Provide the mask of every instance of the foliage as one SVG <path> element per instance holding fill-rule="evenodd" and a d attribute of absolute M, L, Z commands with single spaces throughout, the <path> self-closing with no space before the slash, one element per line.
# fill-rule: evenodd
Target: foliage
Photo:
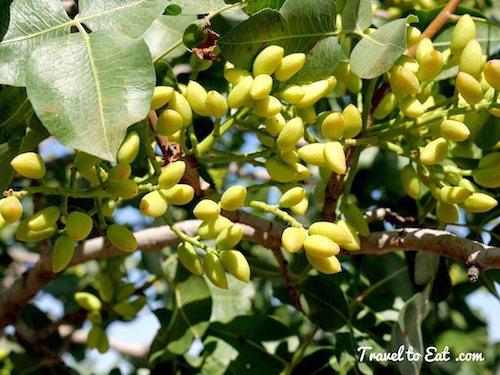
<path fill-rule="evenodd" d="M 490 1 L 459 1 L 281 0 L 211 1 L 171 0 L 79 1 L 72 11 L 59 0 L 0 0 L 0 187 L 5 193 L 0 202 L 0 322 L 7 335 L 0 340 L 0 373 L 80 373 L 91 349 L 103 353 L 115 346 L 106 333 L 114 322 L 130 322 L 149 309 L 161 326 L 147 351 L 121 353 L 134 371 L 146 367 L 154 373 L 249 374 L 483 374 L 500 369 L 499 343 L 489 343 L 485 322 L 466 302 L 477 289 L 474 279 L 498 299 L 499 270 L 498 202 L 500 181 L 500 59 L 500 30 Z M 452 361 L 366 359 L 359 348 L 370 347 L 368 353 L 398 352 L 401 347 L 423 353 L 431 346 L 451 351 Z M 59 299 L 63 312 L 58 317 L 46 312 L 36 292 Z M 68 156 L 47 156 L 55 139 L 68 149 Z M 485 356 L 481 361 L 454 361 L 456 355 L 474 352 Z M 85 340 L 72 339 L 64 328 L 86 332 Z M 404 236 L 412 236 L 418 247 L 406 248 Z M 442 251 L 448 240 L 462 245 Z"/>

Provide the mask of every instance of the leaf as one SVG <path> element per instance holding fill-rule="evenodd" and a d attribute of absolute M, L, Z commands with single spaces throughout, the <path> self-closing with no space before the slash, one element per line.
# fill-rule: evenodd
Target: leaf
<path fill-rule="evenodd" d="M 326 331 L 335 331 L 347 324 L 349 315 L 347 303 L 343 293 L 339 286 L 332 277 L 320 276 L 313 276 L 306 280 L 302 287 L 302 296 L 301 301 L 305 311 L 310 320 Z"/>
<path fill-rule="evenodd" d="M 227 369 L 231 361 L 235 359 L 238 355 L 238 352 L 231 346 L 224 341 L 210 335 L 203 343 L 204 350 L 202 354 L 205 359 L 200 370 L 200 375 L 222 375 L 226 374 Z"/>
<path fill-rule="evenodd" d="M 154 21 L 142 36 L 144 39 L 150 50 L 153 60 L 157 59 L 160 55 L 172 47 L 182 39 L 184 31 L 190 24 L 196 20 L 196 16 L 164 16 L 162 15 Z M 172 59 L 181 56 L 186 52 L 186 48 L 182 45 L 179 45 L 178 47 L 170 51 L 167 56 L 168 59 Z"/>
<path fill-rule="evenodd" d="M 434 254 L 427 252 L 418 252 L 415 257 L 415 261 L 414 280 L 417 285 L 424 285 L 430 282 L 435 278 L 439 263 L 440 257 Z"/>
<path fill-rule="evenodd" d="M 332 369 L 330 365 L 329 365 L 331 358 L 335 356 L 334 350 L 325 348 L 317 350 L 306 356 L 299 362 L 297 366 L 293 368 L 291 375 L 314 374 L 332 374 Z"/>
<path fill-rule="evenodd" d="M 13 136 L 15 131 L 19 128 L 24 129 L 25 124 L 25 120 L 31 116 L 33 112 L 25 91 L 23 88 L 5 86 L 0 93 L 0 143 L 6 142 Z"/>
<path fill-rule="evenodd" d="M 212 303 L 209 290 L 206 283 L 202 277 L 193 275 L 186 271 L 178 271 L 182 268 L 179 267 L 174 285 L 174 292 L 175 304 L 173 310 L 162 309 L 154 311 L 160 322 L 161 326 L 151 346 L 151 353 L 149 361 L 152 363 L 166 356 L 170 353 L 179 354 L 185 353 L 189 348 L 195 338 L 201 338 L 205 332 L 208 326 L 211 313 Z"/>
<path fill-rule="evenodd" d="M 253 283 L 243 283 L 228 275 L 229 289 L 221 289 L 209 284 L 211 292 L 213 304 L 212 309 L 211 321 L 227 321 L 232 319 L 239 315 L 249 314 L 251 312 L 252 304 L 252 300 L 255 295 L 255 289 Z"/>
<path fill-rule="evenodd" d="M 38 145 L 38 144 L 49 136 L 48 132 L 43 132 L 30 130 L 25 136 L 12 138 L 6 143 L 0 144 L 0 191 L 2 192 L 8 189 L 14 177 L 15 172 L 10 163 L 11 160 L 20 153 L 35 149 Z"/>
<path fill-rule="evenodd" d="M 7 31 L 10 19 L 10 6 L 13 0 L 0 0 L 0 41 L 2 40 L 5 35 Z"/>
<path fill-rule="evenodd" d="M 210 12 L 215 10 L 224 6 L 225 4 L 223 0 L 173 0 L 173 3 L 181 7 L 182 9 L 182 15 L 189 15 L 193 16 L 210 13 Z"/>
<path fill-rule="evenodd" d="M 292 335 L 292 331 L 286 326 L 280 322 L 268 316 L 253 316 L 240 316 L 225 324 L 217 322 L 211 324 L 207 332 L 207 336 L 215 336 L 225 341 L 238 351 L 238 355 L 230 364 L 228 373 L 245 374 L 273 375 L 279 373 L 283 368 L 284 364 L 284 360 L 275 354 L 269 353 L 261 343 L 265 341 L 274 341 L 286 338 Z"/>
<path fill-rule="evenodd" d="M 391 337 L 391 351 L 397 351 L 402 344 L 406 348 L 412 347 L 416 353 L 424 354 L 424 350 L 421 326 L 422 322 L 429 310 L 429 294 L 432 286 L 428 285 L 422 292 L 416 294 L 409 300 L 405 304 L 401 310 L 399 316 L 398 323 L 394 324 Z M 402 375 L 416 375 L 420 373 L 420 369 L 422 365 L 422 355 L 418 360 L 412 361 L 405 360 L 397 363 L 399 370 Z"/>
<path fill-rule="evenodd" d="M 105 1 L 97 0 L 80 0 L 78 4 L 80 12 L 77 19 L 93 31 L 100 30 L 112 30 L 119 31 L 131 37 L 137 37 L 141 35 L 159 15 L 161 15 L 171 0 L 109 0 Z"/>
<path fill-rule="evenodd" d="M 335 2 L 327 0 L 311 1 L 287 0 L 278 13 L 276 10 L 266 9 L 252 16 L 247 20 L 238 25 L 220 39 L 218 43 L 224 56 L 237 67 L 249 70 L 256 55 L 265 47 L 269 45 L 278 45 L 283 47 L 286 53 L 299 52 L 307 53 L 321 39 L 327 36 L 331 36 L 335 29 L 336 15 Z"/>
<path fill-rule="evenodd" d="M 247 6 L 242 9 L 248 14 L 253 14 L 266 8 L 278 10 L 284 4 L 286 0 L 253 0 L 249 1 Z"/>
<path fill-rule="evenodd" d="M 127 37 L 117 32 L 95 32 L 90 34 L 82 33 L 74 33 L 47 41 L 34 50 L 27 64 L 27 73 L 26 80 L 28 96 L 38 116 L 48 130 L 58 138 L 61 143 L 107 160 L 114 161 L 119 147 L 125 135 L 126 127 L 141 120 L 147 115 L 155 82 L 154 72 L 149 51 L 144 41 Z"/>
<path fill-rule="evenodd" d="M 69 33 L 71 21 L 64 11 L 59 0 L 14 0 L 11 5 L 10 10 L 10 23 L 6 34 L 0 45 L 0 83 L 15 86 L 25 86 L 25 63 L 34 48 L 45 40 Z M 58 62 L 59 66 L 63 62 Z"/>
<path fill-rule="evenodd" d="M 294 81 L 299 82 L 320 80 L 332 75 L 339 62 L 341 54 L 341 47 L 337 36 L 330 36 L 322 39 L 308 52 L 305 65 L 290 81 Z M 324 63 L 328 61 L 328 65 Z"/>
<path fill-rule="evenodd" d="M 361 33 L 372 24 L 373 13 L 372 8 L 371 0 L 351 0 L 346 2 L 344 8 L 342 12 L 342 26 L 344 31 L 355 31 Z"/>
<path fill-rule="evenodd" d="M 388 71 L 396 61 L 406 50 L 406 37 L 407 19 L 399 19 L 386 24 L 370 35 L 362 34 L 363 38 L 354 48 L 351 53 L 350 62 L 353 73 L 364 79 L 373 79 Z"/>

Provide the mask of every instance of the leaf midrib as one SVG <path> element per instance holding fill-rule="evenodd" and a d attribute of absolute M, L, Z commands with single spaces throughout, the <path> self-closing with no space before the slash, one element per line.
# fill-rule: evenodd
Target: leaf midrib
<path fill-rule="evenodd" d="M 76 16 L 74 20 L 69 20 L 66 22 L 42 31 L 35 33 L 29 34 L 25 36 L 12 39 L 4 39 L 0 42 L 0 46 L 15 43 L 21 41 L 27 40 L 43 35 L 50 33 L 61 28 L 75 26 L 79 23 L 82 23 L 87 20 L 91 20 L 94 18 L 100 17 L 107 14 L 125 9 L 129 7 L 135 6 L 148 0 L 139 0 L 139 1 L 129 4 L 115 8 L 104 11 L 100 13 L 87 16 L 83 17 L 78 17 L 79 15 Z"/>
<path fill-rule="evenodd" d="M 329 36 L 334 36 L 338 34 L 335 30 L 330 32 L 322 33 L 305 34 L 289 35 L 285 35 L 281 37 L 269 39 L 252 40 L 248 42 L 244 43 L 239 42 L 228 42 L 222 41 L 218 44 L 229 45 L 240 45 L 260 43 L 274 41 L 284 40 L 289 39 L 312 38 L 321 38 Z"/>

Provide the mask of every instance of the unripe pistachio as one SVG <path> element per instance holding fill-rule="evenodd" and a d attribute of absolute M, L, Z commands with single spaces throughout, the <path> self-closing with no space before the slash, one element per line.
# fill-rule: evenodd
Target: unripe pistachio
<path fill-rule="evenodd" d="M 113 305 L 113 311 L 117 314 L 127 319 L 134 318 L 137 313 L 136 309 L 133 306 L 130 301 L 126 300 L 123 300 Z"/>
<path fill-rule="evenodd" d="M 407 116 L 413 118 L 417 118 L 421 116 L 422 116 L 425 111 L 423 106 L 416 98 L 412 97 L 409 96 L 402 100 L 400 104 L 400 108 L 403 113 Z"/>
<path fill-rule="evenodd" d="M 474 193 L 459 205 L 468 212 L 475 213 L 479 213 L 486 212 L 492 209 L 498 205 L 498 203 L 496 199 L 484 193 L 476 192 L 472 192 Z"/>
<path fill-rule="evenodd" d="M 343 229 L 350 235 L 351 241 L 348 243 L 341 244 L 343 248 L 349 251 L 353 251 L 360 250 L 361 246 L 360 245 L 360 239 L 353 226 L 345 221 L 341 220 L 340 220 L 336 222 L 336 224 Z"/>
<path fill-rule="evenodd" d="M 158 217 L 164 215 L 166 212 L 168 207 L 166 199 L 157 191 L 152 191 L 143 196 L 140 202 L 139 207 L 140 211 L 145 215 L 151 217 Z"/>
<path fill-rule="evenodd" d="M 288 121 L 278 136 L 276 142 L 276 146 L 283 152 L 293 149 L 299 140 L 303 137 L 304 133 L 304 125 L 302 120 L 300 117 L 296 117 Z"/>
<path fill-rule="evenodd" d="M 303 122 L 307 124 L 313 124 L 316 122 L 317 116 L 316 110 L 314 105 L 311 105 L 311 106 L 303 108 L 297 108 L 297 116 L 301 118 L 302 118 Z"/>
<path fill-rule="evenodd" d="M 279 96 L 282 99 L 290 104 L 295 104 L 299 102 L 304 97 L 305 93 L 305 91 L 303 87 L 298 85 L 287 85 L 280 91 Z"/>
<path fill-rule="evenodd" d="M 437 217 L 441 222 L 446 223 L 454 223 L 458 222 L 459 218 L 459 213 L 458 206 L 455 204 L 448 204 L 438 201 L 436 207 L 436 213 Z"/>
<path fill-rule="evenodd" d="M 479 190 L 477 186 L 469 180 L 465 178 L 461 178 L 458 184 L 458 186 L 465 188 L 471 192 L 479 192 Z"/>
<path fill-rule="evenodd" d="M 130 252 L 134 251 L 138 248 L 137 240 L 132 232 L 126 227 L 122 225 L 118 224 L 112 224 L 107 228 L 106 235 L 113 245 L 119 249 L 123 251 Z"/>
<path fill-rule="evenodd" d="M 157 131 L 159 135 L 164 136 L 170 136 L 178 131 L 184 127 L 184 120 L 178 112 L 173 109 L 168 108 L 159 115 L 157 123 Z"/>
<path fill-rule="evenodd" d="M 44 177 L 46 172 L 46 168 L 41 156 L 34 152 L 26 152 L 16 156 L 10 163 L 13 168 L 22 176 L 31 179 L 40 179 Z"/>
<path fill-rule="evenodd" d="M 138 195 L 139 191 L 137 183 L 129 179 L 121 180 L 111 181 L 106 185 L 105 190 L 109 194 L 114 197 L 119 197 L 125 199 L 130 199 Z"/>
<path fill-rule="evenodd" d="M 106 273 L 102 272 L 101 272 L 97 280 L 97 289 L 99 293 L 100 299 L 105 302 L 110 302 L 113 298 L 115 290 L 112 278 Z"/>
<path fill-rule="evenodd" d="M 306 256 L 308 260 L 312 267 L 313 267 L 320 272 L 326 274 L 334 274 L 342 271 L 341 265 L 336 256 L 333 256 L 324 258 L 315 257 L 306 252 Z"/>
<path fill-rule="evenodd" d="M 303 86 L 304 91 L 305 93 L 303 97 L 299 102 L 295 103 L 297 108 L 303 108 L 308 107 L 316 103 L 320 99 L 326 95 L 335 88 L 336 80 L 334 85 L 327 79 L 323 80 L 319 80 Z"/>
<path fill-rule="evenodd" d="M 52 237 L 56 233 L 57 229 L 56 225 L 46 228 L 40 231 L 33 231 L 28 228 L 28 219 L 24 219 L 26 220 L 21 221 L 16 230 L 15 236 L 18 241 L 31 242 L 35 242 L 43 240 Z"/>
<path fill-rule="evenodd" d="M 474 39 L 476 36 L 476 28 L 474 22 L 469 14 L 463 14 L 460 18 L 454 28 L 452 33 L 450 45 L 451 52 L 455 55 L 460 55 L 460 54 L 470 40 Z"/>
<path fill-rule="evenodd" d="M 493 152 L 482 157 L 479 162 L 478 167 L 478 169 L 495 168 L 500 168 L 500 152 Z"/>
<path fill-rule="evenodd" d="M 440 137 L 428 143 L 420 152 L 420 159 L 424 164 L 429 165 L 435 165 L 441 163 L 447 157 L 448 151 L 448 144 L 445 138 Z"/>
<path fill-rule="evenodd" d="M 319 166 L 326 166 L 326 162 L 325 160 L 324 153 L 325 145 L 322 143 L 313 143 L 302 146 L 299 150 L 298 148 L 298 153 L 299 157 L 307 163 L 312 165 Z"/>
<path fill-rule="evenodd" d="M 161 189 L 160 192 L 165 198 L 167 202 L 173 205 L 184 205 L 190 202 L 194 197 L 194 190 L 192 186 L 185 184 L 178 184 L 168 189 Z"/>
<path fill-rule="evenodd" d="M 61 213 L 59 207 L 55 206 L 51 206 L 43 209 L 36 213 L 28 219 L 28 229 L 35 231 L 39 231 L 47 228 L 52 226 L 56 223 L 59 218 Z"/>
<path fill-rule="evenodd" d="M 239 83 L 235 85 L 228 95 L 227 99 L 227 103 L 229 107 L 233 108 L 237 108 L 243 106 L 249 106 L 252 101 L 250 95 L 250 91 L 253 84 L 253 80 L 252 76 L 248 76 L 243 78 Z"/>
<path fill-rule="evenodd" d="M 247 192 L 246 188 L 240 185 L 234 185 L 227 189 L 223 194 L 220 199 L 220 207 L 225 210 L 229 211 L 233 211 L 237 210 L 243 206 L 246 198 Z"/>
<path fill-rule="evenodd" d="M 255 77 L 254 78 L 250 91 L 250 95 L 252 99 L 257 100 L 262 100 L 268 97 L 271 92 L 273 84 L 273 80 L 271 76 L 266 74 L 262 74 Z"/>
<path fill-rule="evenodd" d="M 9 196 L 0 200 L 0 215 L 2 216 L 6 223 L 13 223 L 17 221 L 22 217 L 23 211 L 23 207 L 21 203 L 17 197 L 13 196 Z"/>
<path fill-rule="evenodd" d="M 206 92 L 205 88 L 195 81 L 190 80 L 187 86 L 186 98 L 193 111 L 202 116 L 209 115 L 205 104 L 207 96 L 207 92 Z"/>
<path fill-rule="evenodd" d="M 229 82 L 234 85 L 236 85 L 242 81 L 245 78 L 250 76 L 251 78 L 251 73 L 245 70 L 237 68 L 231 68 L 224 71 L 224 78 Z"/>
<path fill-rule="evenodd" d="M 336 243 L 342 246 L 351 242 L 351 237 L 349 233 L 344 229 L 338 225 L 334 223 L 323 221 L 312 223 L 308 230 L 310 235 L 318 234 L 327 237 Z"/>
<path fill-rule="evenodd" d="M 206 100 L 205 102 L 205 106 L 209 115 L 219 119 L 225 116 L 228 110 L 228 105 L 225 98 L 216 90 L 210 90 L 207 94 Z"/>
<path fill-rule="evenodd" d="M 282 58 L 281 63 L 278 67 L 274 72 L 275 78 L 280 81 L 287 81 L 292 77 L 304 66 L 306 57 L 304 53 L 293 53 L 286 56 Z"/>
<path fill-rule="evenodd" d="M 373 117 L 378 120 L 383 119 L 393 112 L 397 105 L 397 99 L 393 92 L 388 92 L 381 100 L 376 108 L 373 113 Z"/>
<path fill-rule="evenodd" d="M 448 140 L 452 141 L 459 142 L 466 140 L 470 135 L 470 131 L 468 127 L 464 123 L 454 120 L 444 120 L 440 125 L 440 132 L 441 136 Z"/>
<path fill-rule="evenodd" d="M 169 107 L 174 110 L 182 117 L 183 121 L 183 126 L 189 125 L 192 121 L 192 110 L 188 101 L 180 92 L 174 91 L 173 95 L 169 103 Z"/>
<path fill-rule="evenodd" d="M 102 317 L 100 311 L 94 310 L 87 312 L 86 318 L 94 325 L 102 325 Z"/>
<path fill-rule="evenodd" d="M 234 224 L 230 220 L 223 216 L 219 216 L 219 217 L 211 221 L 203 222 L 198 229 L 198 234 L 202 240 L 210 239 L 216 239 L 219 234 L 226 228 Z"/>
<path fill-rule="evenodd" d="M 221 209 L 219 205 L 214 201 L 210 199 L 203 199 L 197 204 L 193 210 L 194 216 L 199 219 L 204 221 L 208 221 L 215 220 L 220 214 Z"/>
<path fill-rule="evenodd" d="M 250 278 L 250 268 L 247 260 L 243 254 L 239 251 L 235 250 L 223 250 L 219 255 L 220 261 L 222 262 L 224 269 L 232 275 L 237 279 L 244 282 L 248 283 Z"/>
<path fill-rule="evenodd" d="M 84 309 L 88 311 L 97 310 L 97 311 L 102 309 L 102 304 L 100 300 L 94 295 L 90 293 L 86 292 L 78 292 L 74 294 L 74 298 L 78 305 Z"/>
<path fill-rule="evenodd" d="M 351 71 L 348 76 L 347 81 L 346 79 L 344 83 L 348 91 L 349 91 L 353 93 L 358 93 L 361 91 L 363 82 L 361 78 L 357 76 Z"/>
<path fill-rule="evenodd" d="M 315 235 L 309 235 L 305 240 L 303 246 L 305 251 L 310 255 L 320 258 L 324 258 L 332 256 L 339 254 L 340 250 L 340 246 L 326 236 L 313 234 Z"/>
<path fill-rule="evenodd" d="M 368 224 L 361 211 L 355 204 L 349 204 L 343 209 L 343 213 L 348 223 L 352 225 L 356 229 L 358 233 L 365 237 L 369 236 L 370 232 Z"/>
<path fill-rule="evenodd" d="M 321 126 L 321 130 L 324 136 L 330 139 L 335 141 L 339 139 L 343 135 L 346 128 L 346 122 L 344 116 L 341 112 L 333 112 L 324 118 Z"/>
<path fill-rule="evenodd" d="M 409 164 L 402 168 L 400 175 L 400 178 L 402 186 L 406 194 L 412 198 L 416 200 L 419 198 L 420 194 L 421 187 L 420 185 L 420 181 L 416 172 L 414 168 Z"/>
<path fill-rule="evenodd" d="M 58 273 L 65 269 L 71 260 L 73 256 L 74 250 L 74 244 L 73 240 L 66 236 L 60 236 L 55 242 L 54 246 L 52 250 L 51 258 L 52 270 L 54 273 Z"/>
<path fill-rule="evenodd" d="M 423 38 L 419 43 L 417 47 L 415 57 L 416 59 L 420 64 L 423 59 L 423 57 L 427 55 L 434 50 L 433 44 L 431 40 L 428 38 Z"/>
<path fill-rule="evenodd" d="M 494 59 L 487 62 L 484 67 L 484 77 L 488 84 L 496 90 L 499 91 L 500 89 L 500 59 Z"/>
<path fill-rule="evenodd" d="M 327 165 L 332 171 L 340 175 L 346 174 L 347 167 L 343 145 L 338 142 L 329 142 L 325 144 L 324 151 L 323 155 Z"/>
<path fill-rule="evenodd" d="M 293 206 L 290 208 L 292 212 L 296 215 L 301 216 L 305 215 L 309 206 L 309 203 L 308 198 L 306 195 L 300 202 L 294 206 Z"/>
<path fill-rule="evenodd" d="M 67 216 L 66 221 L 66 233 L 72 240 L 79 241 L 83 240 L 88 237 L 93 227 L 93 220 L 88 214 L 76 211 L 73 211 Z"/>
<path fill-rule="evenodd" d="M 212 283 L 214 285 L 222 289 L 227 289 L 228 285 L 226 276 L 225 271 L 221 262 L 218 256 L 212 253 L 206 253 L 203 263 L 203 268 L 207 277 Z"/>
<path fill-rule="evenodd" d="M 231 249 L 235 247 L 239 243 L 243 237 L 244 233 L 242 226 L 238 224 L 234 224 L 222 230 L 219 234 L 216 239 L 216 247 L 219 249 Z"/>
<path fill-rule="evenodd" d="M 130 283 L 125 283 L 120 281 L 116 286 L 117 286 L 117 288 L 115 298 L 116 301 L 121 301 L 129 298 L 135 292 L 135 288 L 134 284 Z"/>
<path fill-rule="evenodd" d="M 284 50 L 281 46 L 272 45 L 263 49 L 256 57 L 253 64 L 253 75 L 256 76 L 262 74 L 266 74 L 271 75 L 280 65 L 282 61 L 284 53 Z"/>
<path fill-rule="evenodd" d="M 192 273 L 196 275 L 203 275 L 203 267 L 200 259 L 197 253 L 194 248 L 190 243 L 186 242 L 181 242 L 177 248 L 177 252 L 179 260 L 184 267 Z"/>
<path fill-rule="evenodd" d="M 355 107 L 352 103 L 345 107 L 342 113 L 344 117 L 346 126 L 344 132 L 344 138 L 353 138 L 358 135 L 361 131 L 362 127 L 362 119 L 361 114 L 356 106 Z"/>
<path fill-rule="evenodd" d="M 498 167 L 490 168 L 473 171 L 473 177 L 474 181 L 479 185 L 488 188 L 496 188 L 500 187 L 500 170 Z"/>
<path fill-rule="evenodd" d="M 449 205 L 460 203 L 464 201 L 473 194 L 467 189 L 463 187 L 457 186 L 445 186 L 440 189 L 440 193 L 439 197 L 442 202 Z"/>
<path fill-rule="evenodd" d="M 150 109 L 152 110 L 156 110 L 166 105 L 172 97 L 174 90 L 172 87 L 162 86 L 158 86 L 154 88 L 154 91 L 151 103 Z"/>
<path fill-rule="evenodd" d="M 94 166 L 88 169 L 79 169 L 78 171 L 81 176 L 88 181 L 97 186 L 101 184 L 101 182 L 103 182 L 107 180 L 107 174 L 102 168 L 97 166 Z"/>
<path fill-rule="evenodd" d="M 299 158 L 297 151 L 293 150 L 291 150 L 284 152 L 280 152 L 279 156 L 281 160 L 290 165 L 293 166 L 298 162 Z"/>
<path fill-rule="evenodd" d="M 300 203 L 300 202 L 306 195 L 306 193 L 303 187 L 299 186 L 290 189 L 285 192 L 280 199 L 279 204 L 280 207 L 286 208 L 290 208 Z"/>
<path fill-rule="evenodd" d="M 265 167 L 272 179 L 278 182 L 289 182 L 294 180 L 298 175 L 296 168 L 289 165 L 273 157 L 266 160 Z"/>
<path fill-rule="evenodd" d="M 89 331 L 86 342 L 88 348 L 93 349 L 98 347 L 100 340 L 101 342 L 101 337 L 106 334 L 105 333 L 100 325 L 93 325 L 91 329 Z"/>
<path fill-rule="evenodd" d="M 179 183 L 182 178 L 184 174 L 186 169 L 186 165 L 184 161 L 176 161 L 169 164 L 163 168 L 158 180 L 158 185 L 163 189 L 169 189 Z"/>
<path fill-rule="evenodd" d="M 282 130 L 286 124 L 286 120 L 280 112 L 276 115 L 271 117 L 267 117 L 264 122 L 264 124 L 266 128 L 265 129 L 271 136 L 276 137 L 277 137 Z"/>
<path fill-rule="evenodd" d="M 136 158 L 138 154 L 140 147 L 140 139 L 139 134 L 135 131 L 131 131 L 126 137 L 118 151 L 117 158 L 118 163 L 125 164 L 131 164 Z"/>
<path fill-rule="evenodd" d="M 419 69 L 419 63 L 416 59 L 406 55 L 401 55 L 398 59 L 394 65 L 399 66 L 404 68 L 410 72 L 416 75 Z"/>
<path fill-rule="evenodd" d="M 101 160 L 101 159 L 93 155 L 80 151 L 77 153 L 73 162 L 74 167 L 78 169 L 79 170 L 84 169 L 88 169 L 99 164 Z"/>
<path fill-rule="evenodd" d="M 111 168 L 108 172 L 108 180 L 124 180 L 129 178 L 132 172 L 131 167 L 129 164 L 117 164 L 117 165 Z"/>
<path fill-rule="evenodd" d="M 258 139 L 261 143 L 263 145 L 274 150 L 276 141 L 275 138 L 267 134 L 262 132 L 259 132 L 256 134 Z"/>
<path fill-rule="evenodd" d="M 297 175 L 294 180 L 294 181 L 299 182 L 297 181 L 302 181 L 312 176 L 312 174 L 310 170 L 305 166 L 304 165 L 296 162 L 294 167 L 296 171 Z"/>
<path fill-rule="evenodd" d="M 340 61 L 339 61 L 334 71 L 333 70 L 333 74 L 339 82 L 344 82 L 347 78 L 351 70 L 350 65 L 348 60 L 342 60 Z"/>
<path fill-rule="evenodd" d="M 261 100 L 255 101 L 253 108 L 254 113 L 262 117 L 271 117 L 276 115 L 281 112 L 282 107 L 282 103 L 275 97 L 270 95 L 265 98 Z"/>
<path fill-rule="evenodd" d="M 113 216 L 114 211 L 116 207 L 116 203 L 115 200 L 111 199 L 108 199 L 107 201 L 106 199 L 100 207 L 103 216 L 109 218 Z"/>
<path fill-rule="evenodd" d="M 414 73 L 404 67 L 396 66 L 391 72 L 390 80 L 393 91 L 401 92 L 408 95 L 417 95 L 420 91 L 420 85 L 418 79 Z"/>
<path fill-rule="evenodd" d="M 289 227 L 283 231 L 281 239 L 282 246 L 290 253 L 295 253 L 299 251 L 303 246 L 305 240 L 307 236 L 307 232 L 303 228 Z"/>
<path fill-rule="evenodd" d="M 425 82 L 430 82 L 434 80 L 438 75 L 441 71 L 444 63 L 442 55 L 440 51 L 433 50 L 423 57 L 420 63 L 420 67 L 418 73 L 418 80 Z"/>
<path fill-rule="evenodd" d="M 407 48 L 410 48 L 420 42 L 422 38 L 421 33 L 419 29 L 413 26 L 408 26 L 406 30 L 406 44 Z"/>
<path fill-rule="evenodd" d="M 481 45 L 479 43 L 476 39 L 471 39 L 467 44 L 462 52 L 460 57 L 459 70 L 465 72 L 478 79 L 483 69 L 483 58 Z"/>
<path fill-rule="evenodd" d="M 463 72 L 459 72 L 456 79 L 456 87 L 466 102 L 472 105 L 479 103 L 483 99 L 484 95 L 482 88 L 480 84 L 474 77 L 467 73 Z"/>

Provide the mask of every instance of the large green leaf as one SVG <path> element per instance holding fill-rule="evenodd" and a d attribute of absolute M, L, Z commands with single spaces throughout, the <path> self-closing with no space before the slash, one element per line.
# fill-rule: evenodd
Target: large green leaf
<path fill-rule="evenodd" d="M 95 32 L 90 34 L 82 33 L 75 33 L 49 40 L 34 50 L 27 64 L 27 72 L 26 81 L 28 96 L 38 116 L 48 130 L 58 138 L 61 143 L 107 160 L 115 160 L 116 154 L 128 126 L 143 119 L 147 115 L 155 82 L 155 78 L 149 50 L 143 40 L 129 38 L 117 32 Z"/>
<path fill-rule="evenodd" d="M 330 36 L 322 39 L 308 52 L 305 65 L 291 80 L 299 82 L 309 81 L 313 81 L 322 79 L 332 75 L 339 62 L 341 54 L 341 47 L 337 36 Z M 329 62 L 326 65 L 325 62 Z"/>
<path fill-rule="evenodd" d="M 252 14 L 267 8 L 271 9 L 275 9 L 278 10 L 285 2 L 285 0 L 250 0 L 246 6 L 242 9 L 248 14 Z"/>
<path fill-rule="evenodd" d="M 335 2 L 328 0 L 309 1 L 287 0 L 278 13 L 276 10 L 266 9 L 254 15 L 234 28 L 220 39 L 218 43 L 225 57 L 236 66 L 250 70 L 253 59 L 263 48 L 269 45 L 281 45 L 287 53 L 296 52 L 309 52 L 319 40 L 327 36 L 331 36 L 335 30 L 336 14 Z"/>
<path fill-rule="evenodd" d="M 79 7 L 80 13 L 78 16 L 79 21 L 83 23 L 93 31 L 98 30 L 114 30 L 119 31 L 131 37 L 137 37 L 143 33 L 149 26 L 165 9 L 171 0 L 109 0 L 105 1 L 97 0 L 79 0 Z"/>
<path fill-rule="evenodd" d="M 307 279 L 301 288 L 302 294 L 301 300 L 305 311 L 310 320 L 326 331 L 334 331 L 342 327 L 347 324 L 349 315 L 347 303 L 343 293 L 339 286 L 331 277 L 319 276 L 314 276 Z"/>
<path fill-rule="evenodd" d="M 206 14 L 219 8 L 223 7 L 225 4 L 223 0 L 169 0 L 174 4 L 179 5 L 182 9 L 181 15 L 197 15 Z"/>
<path fill-rule="evenodd" d="M 14 0 L 11 5 L 10 10 L 10 20 L 9 27 L 2 42 L 0 44 L 0 83 L 15 86 L 25 86 L 25 63 L 31 52 L 38 45 L 45 40 L 69 33 L 71 21 L 64 11 L 59 0 Z M 63 61 L 56 64 L 64 65 Z"/>
<path fill-rule="evenodd" d="M 372 13 L 372 5 L 371 0 L 351 0 L 347 1 L 342 12 L 342 26 L 344 31 L 355 31 L 361 34 L 365 29 L 371 25 L 373 16 Z"/>
<path fill-rule="evenodd" d="M 188 26 L 196 20 L 196 16 L 189 15 L 187 16 L 166 16 L 162 15 L 154 21 L 141 37 L 143 37 L 151 52 L 153 59 L 155 59 L 173 46 L 182 39 L 184 31 Z M 180 45 L 168 53 L 167 58 L 172 59 L 180 56 L 186 52 L 186 49 L 184 45 Z"/>
<path fill-rule="evenodd" d="M 355 74 L 364 79 L 373 79 L 388 71 L 396 61 L 406 50 L 406 39 L 407 19 L 399 19 L 388 23 L 370 35 L 362 34 L 363 38 L 354 48 L 351 54 L 350 59 L 351 69 Z"/>
<path fill-rule="evenodd" d="M 249 314 L 251 312 L 252 304 L 252 300 L 255 295 L 255 286 L 251 283 L 243 283 L 228 275 L 229 289 L 221 289 L 209 284 L 213 302 L 211 321 L 227 321 L 232 319 L 239 315 Z"/>
<path fill-rule="evenodd" d="M 17 127 L 24 128 L 26 119 L 33 113 L 31 106 L 27 98 L 25 90 L 22 88 L 8 86 L 3 88 L 0 94 L 0 143 L 8 141 L 16 130 Z"/>
<path fill-rule="evenodd" d="M 177 273 L 173 292 L 175 300 L 173 310 L 169 310 L 163 309 L 155 311 L 161 323 L 161 327 L 157 334 L 151 347 L 150 361 L 154 362 L 172 353 L 177 354 L 183 354 L 188 350 L 192 343 L 193 339 L 202 337 L 208 327 L 212 304 L 210 293 L 205 281 L 202 277 L 193 275 L 184 270 L 179 267 Z"/>

